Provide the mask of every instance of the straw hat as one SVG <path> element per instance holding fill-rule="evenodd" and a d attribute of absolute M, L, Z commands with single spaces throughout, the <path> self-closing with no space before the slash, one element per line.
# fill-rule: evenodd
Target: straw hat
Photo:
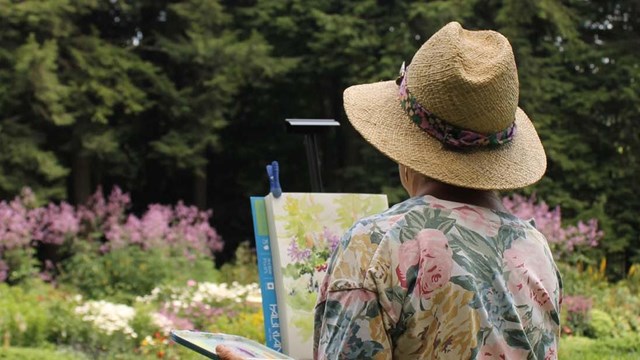
<path fill-rule="evenodd" d="M 546 171 L 546 156 L 542 145 L 534 127 L 527 115 L 518 107 L 519 86 L 516 66 L 511 46 L 505 37 L 495 31 L 470 31 L 463 29 L 458 22 L 448 24 L 431 37 L 415 54 L 410 65 L 402 69 L 399 80 L 352 86 L 344 91 L 344 106 L 350 121 L 367 141 L 395 161 L 429 177 L 450 184 L 474 189 L 499 190 L 520 188 L 537 182 Z"/>

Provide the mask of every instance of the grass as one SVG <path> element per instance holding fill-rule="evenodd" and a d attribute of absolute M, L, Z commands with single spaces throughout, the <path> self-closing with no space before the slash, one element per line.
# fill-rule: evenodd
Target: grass
<path fill-rule="evenodd" d="M 50 347 L 44 348 L 12 347 L 4 348 L 0 343 L 0 360 L 88 360 L 92 358 L 83 353 L 74 351 L 70 349 Z M 105 354 L 99 359 L 110 360 L 155 360 L 159 357 L 155 354 L 150 354 L 146 356 L 138 354 L 130 354 L 114 353 L 112 354 Z M 179 360 L 203 360 L 207 358 L 189 349 L 178 347 L 175 354 Z"/>
<path fill-rule="evenodd" d="M 561 339 L 559 353 L 559 360 L 566 360 L 572 359 L 589 360 L 635 360 L 640 359 L 640 334 L 639 333 L 618 338 L 611 338 L 593 339 L 582 337 L 565 337 Z"/>
<path fill-rule="evenodd" d="M 53 360 L 70 360 L 89 359 L 82 354 L 68 350 L 52 348 L 34 348 L 12 347 L 0 348 L 0 360 L 38 360 L 42 359 Z"/>

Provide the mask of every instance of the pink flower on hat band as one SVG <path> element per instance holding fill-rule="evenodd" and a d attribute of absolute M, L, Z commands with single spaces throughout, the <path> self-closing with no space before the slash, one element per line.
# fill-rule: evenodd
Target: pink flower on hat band
<path fill-rule="evenodd" d="M 516 131 L 516 125 L 514 121 L 510 126 L 503 130 L 492 134 L 483 134 L 468 130 L 459 128 L 441 119 L 418 103 L 415 97 L 410 94 L 407 87 L 406 69 L 403 63 L 400 73 L 399 84 L 399 94 L 400 102 L 405 111 L 413 122 L 421 129 L 441 142 L 456 148 L 467 148 L 485 146 L 489 145 L 494 146 L 501 145 L 510 142 L 514 138 Z"/>

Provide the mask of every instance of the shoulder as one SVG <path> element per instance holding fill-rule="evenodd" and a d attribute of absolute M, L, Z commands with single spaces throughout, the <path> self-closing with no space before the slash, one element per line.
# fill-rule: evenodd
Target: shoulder
<path fill-rule="evenodd" d="M 327 286 L 329 291 L 363 288 L 366 274 L 370 267 L 374 257 L 379 251 L 384 239 L 392 235 L 394 229 L 404 222 L 404 217 L 414 209 L 429 205 L 423 198 L 412 198 L 395 205 L 382 213 L 364 218 L 356 222 L 344 235 L 339 246 L 336 250 L 328 270 L 328 274 L 331 278 Z"/>

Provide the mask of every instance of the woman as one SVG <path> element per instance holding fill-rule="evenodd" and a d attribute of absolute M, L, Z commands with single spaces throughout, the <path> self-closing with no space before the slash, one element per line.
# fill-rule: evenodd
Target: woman
<path fill-rule="evenodd" d="M 544 236 L 532 225 L 507 213 L 495 191 L 525 187 L 542 178 L 546 168 L 546 155 L 532 123 L 518 105 L 518 77 L 513 52 L 507 39 L 495 31 L 467 31 L 454 21 L 438 31 L 417 51 L 408 69 L 403 67 L 398 80 L 349 87 L 344 93 L 344 104 L 349 120 L 368 142 L 398 163 L 401 181 L 411 198 L 378 215 L 361 220 L 350 229 L 333 255 L 315 310 L 314 358 L 333 359 L 557 359 L 561 281 Z"/>

